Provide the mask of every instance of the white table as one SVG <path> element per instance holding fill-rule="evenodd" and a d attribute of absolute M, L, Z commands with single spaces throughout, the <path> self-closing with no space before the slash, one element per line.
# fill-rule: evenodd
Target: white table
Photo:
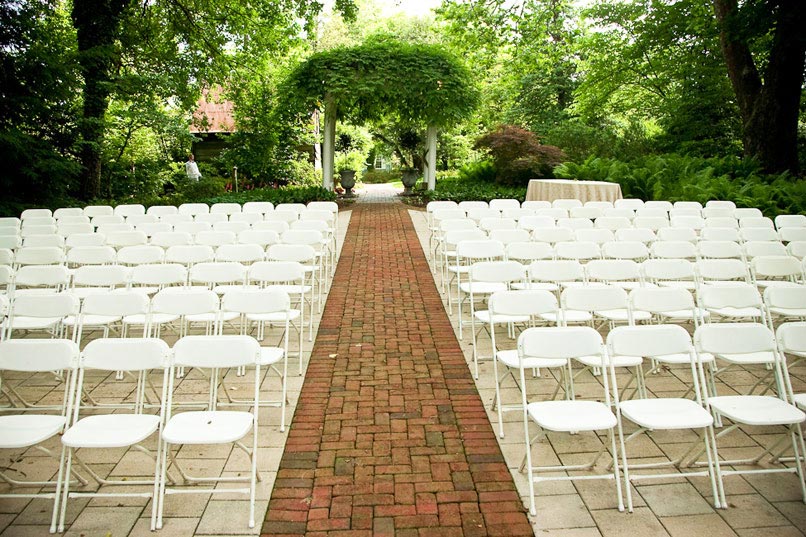
<path fill-rule="evenodd" d="M 553 201 L 557 199 L 577 199 L 583 202 L 592 201 L 614 201 L 623 197 L 619 183 L 599 181 L 583 181 L 560 179 L 536 179 L 529 182 L 526 197 L 527 201 L 536 200 Z"/>

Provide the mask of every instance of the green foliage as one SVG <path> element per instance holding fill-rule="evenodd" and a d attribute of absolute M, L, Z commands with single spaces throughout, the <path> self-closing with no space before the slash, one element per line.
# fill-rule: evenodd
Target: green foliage
<path fill-rule="evenodd" d="M 476 200 L 487 201 L 498 198 L 511 198 L 525 200 L 526 191 L 525 187 L 508 186 L 482 181 L 467 179 L 460 177 L 443 176 L 437 179 L 435 191 L 422 191 L 416 201 L 424 203 L 435 200 L 468 201 Z"/>
<path fill-rule="evenodd" d="M 437 125 L 449 125 L 467 116 L 477 104 L 477 96 L 470 73 L 460 61 L 440 47 L 422 44 L 416 45 L 380 38 L 356 47 L 330 49 L 314 54 L 294 69 L 284 84 L 281 93 L 286 97 L 282 107 L 293 116 L 301 116 L 309 113 L 327 99 L 332 99 L 337 108 L 339 116 L 358 123 L 380 118 L 390 111 L 409 123 L 426 122 Z"/>
<path fill-rule="evenodd" d="M 249 201 L 268 201 L 275 204 L 282 203 L 307 203 L 311 201 L 336 201 L 336 194 L 320 186 L 289 186 L 277 189 L 269 188 L 264 188 L 236 193 L 232 192 L 226 194 L 205 198 L 198 199 L 198 201 L 210 204 L 228 202 L 241 203 L 245 203 Z"/>
<path fill-rule="evenodd" d="M 363 183 L 378 184 L 388 183 L 399 179 L 399 173 L 391 171 L 373 169 L 369 169 L 363 173 L 361 180 Z"/>
<path fill-rule="evenodd" d="M 351 170 L 358 172 L 362 171 L 366 166 L 366 156 L 363 152 L 356 150 L 352 150 L 347 152 L 337 153 L 335 160 L 336 171 Z"/>
<path fill-rule="evenodd" d="M 734 157 L 716 158 L 703 158 L 672 154 L 636 158 L 630 161 L 623 161 L 592 156 L 580 163 L 566 162 L 554 168 L 555 176 L 564 178 L 616 182 L 621 185 L 623 196 L 649 200 L 690 200 L 704 203 L 713 199 L 733 200 L 739 207 L 757 207 L 770 217 L 779 214 L 806 214 L 806 182 L 794 180 L 789 174 L 763 175 L 757 162 Z"/>
<path fill-rule="evenodd" d="M 495 170 L 495 181 L 503 184 L 518 185 L 527 185 L 530 179 L 541 177 L 552 177 L 552 168 L 562 162 L 566 155 L 557 147 L 541 144 L 539 138 L 533 133 L 525 129 L 512 125 L 500 125 L 493 131 L 486 134 L 477 140 L 474 149 L 485 150 L 492 160 Z"/>
<path fill-rule="evenodd" d="M 485 182 L 490 183 L 496 181 L 497 172 L 496 167 L 493 161 L 488 159 L 472 162 L 460 168 L 458 172 L 458 176 L 462 181 L 473 182 Z"/>

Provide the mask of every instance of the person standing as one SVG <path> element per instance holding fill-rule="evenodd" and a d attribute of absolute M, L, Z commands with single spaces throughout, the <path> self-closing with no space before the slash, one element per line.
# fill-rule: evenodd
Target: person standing
<path fill-rule="evenodd" d="M 201 178 L 201 174 L 198 167 L 193 154 L 191 153 L 185 165 L 187 177 L 193 181 L 199 181 Z"/>

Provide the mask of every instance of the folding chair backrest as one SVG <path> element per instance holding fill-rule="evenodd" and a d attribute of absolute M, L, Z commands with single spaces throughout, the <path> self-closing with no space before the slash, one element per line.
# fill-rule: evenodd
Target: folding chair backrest
<path fill-rule="evenodd" d="M 60 293 L 58 294 L 49 294 L 45 295 L 33 294 L 19 295 L 15 297 L 11 307 L 12 315 L 17 316 L 44 318 L 50 318 L 63 317 L 77 314 L 79 309 L 79 301 L 74 295 L 67 293 Z"/>
<path fill-rule="evenodd" d="M 152 264 L 135 266 L 132 271 L 131 281 L 133 285 L 154 285 L 158 286 L 175 285 L 184 285 L 187 280 L 187 271 L 186 267 L 180 264 L 170 263 L 164 264 Z"/>
<path fill-rule="evenodd" d="M 584 230 L 590 230 L 594 228 L 593 221 L 587 218 L 559 218 L 556 222 L 557 227 L 566 228 L 571 229 L 575 231 Z M 583 208 L 579 208 L 582 210 Z"/>
<path fill-rule="evenodd" d="M 717 285 L 704 287 L 700 290 L 700 295 L 702 306 L 709 309 L 762 307 L 762 298 L 759 292 L 755 286 L 748 284 L 740 284 L 738 283 L 734 285 L 724 286 Z"/>
<path fill-rule="evenodd" d="M 740 231 L 734 228 L 727 228 L 719 227 L 709 228 L 707 227 L 700 231 L 700 240 L 719 241 L 728 241 L 739 242 L 743 240 Z"/>
<path fill-rule="evenodd" d="M 458 203 L 458 208 L 466 212 L 473 209 L 486 208 L 490 207 L 488 203 L 483 201 L 462 201 Z"/>
<path fill-rule="evenodd" d="M 709 217 L 705 219 L 705 226 L 709 228 L 724 228 L 739 229 L 738 220 L 732 217 L 728 216 L 729 217 Z"/>
<path fill-rule="evenodd" d="M 740 228 L 756 228 L 775 229 L 774 223 L 770 218 L 764 217 L 748 217 L 746 218 L 741 218 L 739 222 Z"/>
<path fill-rule="evenodd" d="M 768 307 L 773 308 L 780 308 L 798 310 L 802 310 L 806 305 L 806 286 L 770 286 L 765 289 L 763 297 Z"/>
<path fill-rule="evenodd" d="M 313 210 L 326 210 L 331 212 L 337 214 L 339 210 L 338 204 L 336 202 L 328 201 L 312 201 L 307 204 L 307 208 Z M 455 204 L 457 202 L 439 202 L 442 203 L 451 203 Z M 437 202 L 428 202 L 431 203 L 439 203 Z"/>
<path fill-rule="evenodd" d="M 777 229 L 792 227 L 806 227 L 806 215 L 798 214 L 785 214 L 776 216 L 774 222 Z"/>
<path fill-rule="evenodd" d="M 779 326 L 776 332 L 776 339 L 777 339 L 781 352 L 806 354 L 806 322 L 792 322 L 790 323 L 785 323 Z M 803 301 L 799 304 L 802 308 Z"/>
<path fill-rule="evenodd" d="M 260 352 L 260 345 L 253 337 L 237 335 L 223 335 L 219 336 L 186 336 L 177 341 L 173 347 L 173 361 L 176 366 L 208 368 L 229 368 L 254 365 L 258 360 Z"/>
<path fill-rule="evenodd" d="M 739 259 L 701 259 L 696 264 L 697 274 L 702 281 L 726 281 L 737 280 L 749 283 L 749 274 L 747 264 Z"/>
<path fill-rule="evenodd" d="M 302 229 L 292 229 L 281 234 L 281 242 L 288 244 L 307 244 L 316 247 L 320 246 L 324 237 L 321 232 L 316 230 Z"/>
<path fill-rule="evenodd" d="M 692 311 L 695 307 L 694 297 L 690 291 L 684 288 L 666 287 L 655 287 L 653 288 L 641 288 L 633 289 L 629 294 L 629 300 L 630 308 L 634 311 L 646 311 L 652 313 L 661 313 L 675 311 Z"/>
<path fill-rule="evenodd" d="M 129 270 L 125 267 L 118 265 L 102 265 L 100 266 L 90 265 L 78 267 L 73 274 L 73 285 L 77 287 L 82 286 L 113 287 L 125 287 L 129 279 Z"/>
<path fill-rule="evenodd" d="M 495 282 L 508 283 L 521 281 L 525 279 L 526 273 L 526 267 L 517 261 L 492 261 L 486 262 L 482 262 L 474 263 L 470 268 L 470 279 L 474 282 Z"/>
<path fill-rule="evenodd" d="M 660 240 L 653 243 L 650 248 L 651 255 L 656 258 L 671 259 L 692 259 L 697 257 L 697 251 L 695 243 L 684 241 L 672 241 Z"/>
<path fill-rule="evenodd" d="M 733 210 L 737 207 L 734 202 L 729 200 L 710 200 L 706 202 L 705 208 L 710 208 L 729 209 Z"/>
<path fill-rule="evenodd" d="M 126 246 L 117 251 L 117 262 L 122 264 L 131 265 L 162 263 L 166 254 L 162 247 L 153 245 Z"/>
<path fill-rule="evenodd" d="M 195 241 L 197 245 L 205 245 L 215 247 L 225 244 L 235 244 L 237 240 L 237 234 L 231 231 L 204 231 L 196 233 Z"/>
<path fill-rule="evenodd" d="M 698 239 L 698 235 L 697 230 L 687 227 L 671 227 L 669 228 L 665 228 L 659 229 L 657 233 L 658 241 L 682 241 L 695 243 Z"/>
<path fill-rule="evenodd" d="M 30 265 L 21 267 L 16 271 L 15 282 L 17 287 L 51 287 L 55 289 L 61 287 L 68 285 L 70 278 L 70 274 L 68 269 L 61 265 L 37 266 L 39 265 Z"/>
<path fill-rule="evenodd" d="M 7 370 L 25 372 L 45 372 L 72 369 L 77 363 L 79 355 L 79 349 L 77 344 L 69 340 L 63 339 L 19 339 L 0 342 L 0 370 Z"/>
<path fill-rule="evenodd" d="M 526 209 L 533 210 L 548 208 L 551 208 L 551 202 L 543 200 L 525 200 L 521 205 L 521 207 Z"/>
<path fill-rule="evenodd" d="M 206 289 L 194 288 L 167 288 L 158 292 L 152 300 L 152 312 L 157 313 L 163 313 L 177 315 L 194 315 L 206 313 L 218 313 L 220 301 L 218 295 L 214 292 Z"/>
<path fill-rule="evenodd" d="M 15 263 L 18 265 L 45 265 L 60 264 L 64 262 L 65 258 L 65 254 L 63 249 L 58 247 L 24 247 L 17 250 L 15 256 Z"/>
<path fill-rule="evenodd" d="M 125 316 L 146 314 L 149 307 L 149 298 L 144 294 L 136 291 L 126 290 L 116 290 L 114 291 L 93 293 L 84 298 L 81 307 L 81 314 L 87 314 L 109 316 Z"/>
<path fill-rule="evenodd" d="M 690 353 L 692 346 L 690 334 L 683 327 L 676 325 L 640 325 L 638 326 L 622 326 L 616 327 L 610 331 L 607 337 L 607 344 L 609 353 L 614 356 L 660 357 L 669 355 Z"/>
<path fill-rule="evenodd" d="M 84 213 L 82 208 L 73 207 L 71 208 L 57 208 L 53 213 L 53 217 L 57 219 L 62 219 L 68 217 L 84 217 Z"/>
<path fill-rule="evenodd" d="M 63 248 L 65 242 L 63 236 L 56 234 L 52 234 L 48 235 L 35 235 L 23 238 L 23 247 L 56 247 Z"/>
<path fill-rule="evenodd" d="M 589 281 L 639 281 L 641 277 L 640 265 L 634 261 L 627 259 L 607 259 L 605 260 L 593 260 L 588 262 L 585 266 Z"/>
<path fill-rule="evenodd" d="M 528 231 L 523 229 L 492 229 L 489 234 L 489 239 L 499 241 L 506 245 L 517 242 L 528 242 L 530 239 L 530 235 Z"/>
<path fill-rule="evenodd" d="M 85 215 L 91 218 L 102 216 L 110 216 L 114 215 L 114 210 L 111 206 L 101 205 L 96 205 L 92 206 L 88 206 L 83 209 L 84 215 Z"/>
<path fill-rule="evenodd" d="M 161 218 L 162 216 L 178 214 L 178 207 L 169 205 L 163 205 L 159 206 L 152 206 L 147 209 L 146 214 L 155 216 Z"/>
<path fill-rule="evenodd" d="M 229 215 L 242 212 L 242 208 L 240 204 L 236 203 L 215 203 L 210 208 L 210 214 L 222 214 Z"/>
<path fill-rule="evenodd" d="M 634 198 L 623 198 L 625 199 L 614 200 L 614 207 L 617 208 L 635 210 L 639 209 L 643 207 L 645 203 L 643 200 Z"/>
<path fill-rule="evenodd" d="M 97 265 L 110 264 L 115 262 L 117 258 L 117 253 L 115 249 L 110 246 L 83 246 L 71 248 L 67 253 L 66 259 L 69 264 L 74 265 Z"/>
<path fill-rule="evenodd" d="M 216 261 L 228 261 L 242 263 L 250 263 L 263 260 L 265 256 L 264 248 L 261 245 L 252 243 L 254 244 L 244 244 L 222 245 L 217 248 L 215 254 Z"/>
<path fill-rule="evenodd" d="M 206 214 L 210 212 L 210 208 L 207 204 L 203 203 L 184 203 L 179 206 L 178 210 L 179 214 L 187 214 L 193 216 L 201 214 Z"/>
<path fill-rule="evenodd" d="M 752 241 L 744 243 L 744 247 L 745 253 L 748 258 L 753 258 L 759 256 L 787 256 L 786 248 L 781 242 L 763 241 Z"/>
<path fill-rule="evenodd" d="M 304 267 L 301 263 L 293 261 L 263 261 L 252 264 L 248 270 L 248 280 L 252 282 L 275 283 L 304 281 L 305 276 L 305 271 Z"/>
<path fill-rule="evenodd" d="M 560 199 L 556 199 L 552 201 L 552 208 L 569 209 L 577 207 L 583 207 L 583 201 L 573 198 L 562 198 Z"/>
<path fill-rule="evenodd" d="M 626 291 L 620 287 L 612 286 L 582 286 L 566 288 L 562 291 L 560 302 L 563 310 L 586 311 L 588 312 L 627 309 L 628 301 L 628 297 Z"/>
<path fill-rule="evenodd" d="M 118 248 L 126 246 L 143 245 L 148 243 L 148 237 L 143 231 L 124 231 L 107 233 L 106 238 L 107 244 L 113 247 Z"/>
<path fill-rule="evenodd" d="M 697 201 L 676 201 L 673 205 L 673 209 L 682 209 L 697 210 L 699 211 L 703 209 L 703 207 L 701 203 Z"/>
<path fill-rule="evenodd" d="M 126 217 L 145 214 L 145 206 L 138 204 L 125 204 L 123 205 L 119 205 L 114 208 L 114 214 L 120 216 Z"/>
<path fill-rule="evenodd" d="M 577 229 L 575 232 L 575 237 L 577 241 L 588 242 L 592 242 L 601 245 L 605 243 L 614 241 L 615 237 L 612 231 L 608 229 Z"/>
<path fill-rule="evenodd" d="M 655 280 L 658 281 L 693 280 L 695 276 L 695 272 L 693 263 L 685 259 L 650 259 L 642 262 L 642 268 L 645 278 L 651 281 Z"/>
<path fill-rule="evenodd" d="M 630 219 L 626 217 L 608 216 L 603 216 L 598 218 L 597 218 L 594 224 L 596 228 L 607 229 L 615 231 L 619 229 L 632 229 L 632 223 Z"/>
<path fill-rule="evenodd" d="M 802 259 L 806 258 L 806 240 L 802 241 L 794 241 L 790 242 L 787 246 L 787 252 L 792 256 Z"/>
<path fill-rule="evenodd" d="M 532 234 L 533 240 L 539 242 L 554 243 L 571 241 L 575 241 L 574 231 L 568 228 L 552 227 L 548 227 L 544 228 L 537 228 L 533 229 Z"/>
<path fill-rule="evenodd" d="M 806 241 L 806 227 L 785 227 L 778 232 L 780 240 L 784 242 L 801 241 Z"/>
<path fill-rule="evenodd" d="M 628 229 L 619 229 L 615 230 L 615 239 L 618 241 L 630 241 L 641 242 L 645 244 L 651 243 L 657 240 L 657 236 L 655 232 L 647 228 L 630 228 Z"/>
<path fill-rule="evenodd" d="M 586 241 L 571 241 L 567 242 L 559 242 L 555 244 L 555 254 L 558 259 L 588 260 L 601 258 L 601 249 L 597 243 Z"/>
<path fill-rule="evenodd" d="M 264 248 L 270 245 L 279 243 L 280 239 L 279 232 L 268 230 L 251 229 L 242 231 L 238 235 L 238 243 L 243 244 L 252 244 L 260 246 Z"/>
<path fill-rule="evenodd" d="M 193 265 L 190 270 L 190 282 L 203 283 L 220 284 L 227 283 L 243 283 L 246 276 L 246 269 L 244 265 L 238 262 L 206 262 Z"/>
<path fill-rule="evenodd" d="M 265 214 L 273 211 L 274 207 L 273 203 L 269 202 L 248 202 L 243 205 L 242 210 L 243 213 L 254 213 Z"/>
<path fill-rule="evenodd" d="M 556 227 L 556 223 L 553 217 L 546 216 L 529 215 L 531 216 L 522 216 L 518 222 L 518 227 L 532 231 L 539 229 Z"/>
<path fill-rule="evenodd" d="M 575 260 L 537 260 L 530 264 L 528 270 L 528 275 L 531 280 L 547 282 L 560 282 L 579 281 L 584 280 L 584 269 L 582 264 Z"/>
<path fill-rule="evenodd" d="M 747 354 L 776 351 L 775 336 L 766 325 L 758 323 L 714 323 L 700 326 L 695 332 L 694 341 L 698 351 L 716 354 Z"/>
<path fill-rule="evenodd" d="M 614 241 L 602 243 L 601 248 L 603 257 L 614 259 L 637 260 L 642 260 L 649 257 L 649 250 L 643 242 L 635 241 Z"/>
<path fill-rule="evenodd" d="M 214 258 L 214 251 L 211 246 L 202 244 L 194 245 L 182 245 L 170 246 L 165 253 L 165 261 L 168 263 L 179 263 L 188 265 L 196 263 L 212 261 Z"/>
<path fill-rule="evenodd" d="M 268 259 L 278 261 L 294 261 L 303 263 L 313 261 L 316 257 L 316 250 L 311 246 L 307 244 L 275 244 L 269 246 L 267 252 Z"/>
<path fill-rule="evenodd" d="M 558 310 L 558 302 L 556 296 L 549 291 L 543 290 L 528 290 L 521 290 L 501 291 L 492 294 L 488 301 L 489 311 L 493 314 L 519 316 L 534 316 L 546 313 L 556 313 Z"/>
<path fill-rule="evenodd" d="M 222 309 L 226 311 L 234 312 L 242 314 L 254 314 L 284 312 L 290 310 L 290 298 L 287 292 L 279 289 L 235 289 L 225 293 L 222 302 Z"/>
<path fill-rule="evenodd" d="M 501 242 L 492 240 L 466 240 L 458 243 L 456 247 L 457 262 L 465 261 L 482 260 L 484 259 L 489 260 L 499 258 L 503 258 L 504 254 L 504 246 Z"/>
<path fill-rule="evenodd" d="M 775 255 L 771 256 L 759 256 L 752 259 L 750 265 L 752 274 L 756 277 L 773 278 L 785 278 L 794 279 L 801 276 L 801 262 L 795 257 L 784 255 L 782 256 Z"/>
<path fill-rule="evenodd" d="M 495 209 L 500 211 L 506 209 L 515 209 L 520 208 L 520 202 L 516 199 L 494 199 L 489 202 L 490 208 Z"/>
<path fill-rule="evenodd" d="M 149 243 L 164 248 L 177 245 L 189 245 L 193 243 L 193 239 L 191 234 L 187 232 L 173 231 L 168 232 L 159 232 L 152 235 Z"/>
<path fill-rule="evenodd" d="M 723 259 L 743 259 L 743 251 L 739 243 L 731 241 L 700 241 L 697 245 L 698 256 L 702 258 Z"/>
<path fill-rule="evenodd" d="M 602 337 L 597 331 L 589 327 L 542 327 L 540 328 L 529 328 L 523 331 L 518 339 L 518 348 L 520 356 L 529 357 L 554 358 L 558 359 L 588 356 L 599 356 L 603 353 Z"/>

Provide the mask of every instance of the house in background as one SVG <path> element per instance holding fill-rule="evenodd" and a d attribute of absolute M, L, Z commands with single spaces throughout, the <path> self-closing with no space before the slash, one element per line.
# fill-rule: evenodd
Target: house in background
<path fill-rule="evenodd" d="M 226 139 L 227 135 L 235 132 L 235 123 L 233 115 L 234 104 L 222 97 L 223 90 L 219 85 L 212 88 L 203 90 L 192 119 L 189 131 L 198 139 L 192 143 L 192 150 L 197 161 L 203 161 L 210 160 L 218 156 L 226 146 Z"/>

